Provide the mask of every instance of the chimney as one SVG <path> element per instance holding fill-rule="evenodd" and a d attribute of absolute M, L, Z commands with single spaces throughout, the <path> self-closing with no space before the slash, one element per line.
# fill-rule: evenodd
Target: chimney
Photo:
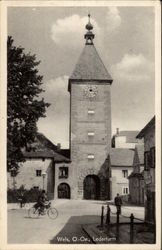
<path fill-rule="evenodd" d="M 61 143 L 57 143 L 57 150 L 60 150 L 61 148 Z"/>
<path fill-rule="evenodd" d="M 116 134 L 119 135 L 119 128 L 116 128 Z"/>

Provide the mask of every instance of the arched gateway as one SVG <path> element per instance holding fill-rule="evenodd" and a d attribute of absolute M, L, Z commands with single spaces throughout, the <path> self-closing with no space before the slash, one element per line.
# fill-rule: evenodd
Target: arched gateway
<path fill-rule="evenodd" d="M 58 190 L 58 198 L 61 198 L 70 199 L 70 195 L 71 197 L 70 192 L 70 186 L 66 183 L 61 183 L 60 185 L 59 183 Z"/>
<path fill-rule="evenodd" d="M 83 198 L 86 199 L 96 200 L 100 198 L 100 180 L 98 176 L 96 175 L 89 175 L 85 177 L 83 184 Z"/>

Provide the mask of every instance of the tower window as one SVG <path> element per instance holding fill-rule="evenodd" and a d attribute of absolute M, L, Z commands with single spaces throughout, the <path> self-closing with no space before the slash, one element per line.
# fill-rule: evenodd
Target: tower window
<path fill-rule="evenodd" d="M 90 109 L 88 110 L 88 114 L 92 115 L 96 112 L 94 110 Z"/>
<path fill-rule="evenodd" d="M 94 155 L 93 154 L 89 154 L 88 157 L 88 159 L 93 160 L 94 159 Z"/>
<path fill-rule="evenodd" d="M 92 136 L 93 137 L 94 136 L 94 132 L 88 132 L 88 136 L 91 137 Z"/>

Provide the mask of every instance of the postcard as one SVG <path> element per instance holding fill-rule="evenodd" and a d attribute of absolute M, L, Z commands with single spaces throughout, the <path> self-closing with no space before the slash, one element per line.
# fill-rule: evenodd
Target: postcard
<path fill-rule="evenodd" d="M 0 201 L 0 219 L 1 249 L 77 249 L 160 249 L 161 241 L 161 130 L 160 46 L 161 42 L 160 37 L 160 1 L 30 1 L 1 1 L 1 99 L 0 111 L 1 127 L 0 134 L 1 138 Z"/>

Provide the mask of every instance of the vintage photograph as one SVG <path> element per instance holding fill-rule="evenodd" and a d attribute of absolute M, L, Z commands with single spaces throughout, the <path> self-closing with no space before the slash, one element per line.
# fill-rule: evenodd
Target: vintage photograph
<path fill-rule="evenodd" d="M 156 42 L 155 37 L 156 30 L 155 19 L 156 13 L 154 5 L 139 6 L 113 5 L 57 5 L 45 6 L 34 3 L 26 6 L 7 6 L 7 32 L 6 36 L 7 70 L 7 138 L 6 178 L 7 222 L 7 244 L 79 244 L 115 245 L 126 244 L 142 246 L 146 244 L 156 247 L 157 239 L 157 205 L 156 193 L 157 187 L 156 172 L 159 167 L 156 160 L 156 135 L 157 109 L 155 93 L 156 87 L 155 47 Z"/>

